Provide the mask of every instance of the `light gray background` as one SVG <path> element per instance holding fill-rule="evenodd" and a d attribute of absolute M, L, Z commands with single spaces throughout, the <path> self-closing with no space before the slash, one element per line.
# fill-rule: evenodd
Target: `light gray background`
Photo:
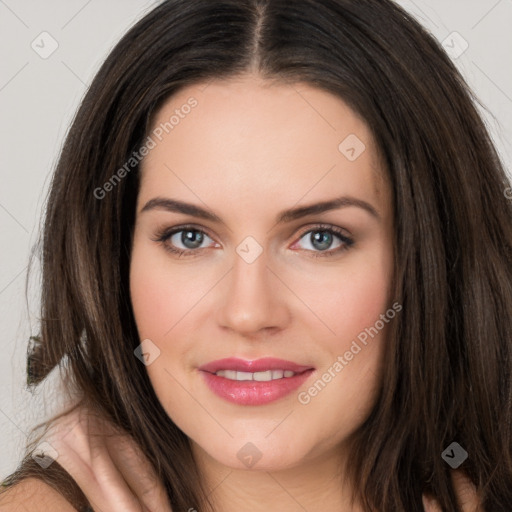
<path fill-rule="evenodd" d="M 144 0 L 54 0 L 42 2 L 35 0 L 0 0 L 0 138 L 2 142 L 0 156 L 0 230 L 1 234 L 0 289 L 0 378 L 2 392 L 0 396 L 0 479 L 15 469 L 20 458 L 29 427 L 42 420 L 58 408 L 57 397 L 50 392 L 58 382 L 55 377 L 33 397 L 24 389 L 26 344 L 29 336 L 37 333 L 39 269 L 35 261 L 27 305 L 25 299 L 25 284 L 28 256 L 37 236 L 47 189 L 65 134 L 76 109 L 92 78 L 109 51 L 130 26 L 159 2 Z M 439 41 L 443 41 L 457 31 L 470 46 L 455 62 L 487 110 L 482 112 L 500 154 L 509 170 L 512 159 L 512 21 L 512 0 L 401 0 L 400 4 L 415 15 Z M 45 60 L 30 47 L 33 41 L 48 49 L 49 42 L 41 43 L 40 33 L 47 31 L 58 43 L 58 49 Z"/>

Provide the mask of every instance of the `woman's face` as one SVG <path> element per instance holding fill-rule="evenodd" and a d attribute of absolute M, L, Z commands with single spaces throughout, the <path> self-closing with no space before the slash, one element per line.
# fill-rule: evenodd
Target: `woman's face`
<path fill-rule="evenodd" d="M 369 415 L 380 389 L 386 330 L 401 307 L 390 303 L 393 262 L 391 194 L 367 125 L 337 97 L 305 84 L 272 85 L 252 75 L 241 78 L 188 87 L 169 99 L 157 114 L 142 165 L 130 275 L 131 298 L 147 371 L 158 398 L 170 417 L 191 440 L 197 454 L 230 468 L 285 469 L 313 459 L 332 457 Z"/>

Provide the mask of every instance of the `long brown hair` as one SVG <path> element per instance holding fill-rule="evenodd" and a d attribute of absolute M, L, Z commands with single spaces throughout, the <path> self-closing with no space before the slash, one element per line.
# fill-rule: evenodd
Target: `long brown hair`
<path fill-rule="evenodd" d="M 461 468 L 476 486 L 486 511 L 510 511 L 512 502 L 512 202 L 506 198 L 509 181 L 476 107 L 477 100 L 439 43 L 409 14 L 389 0 L 166 0 L 138 22 L 116 45 L 95 77 L 73 121 L 54 174 L 47 205 L 42 242 L 42 301 L 40 337 L 29 357 L 30 386 L 38 385 L 59 363 L 67 368 L 66 388 L 81 393 L 84 403 L 130 433 L 152 462 L 166 488 L 174 511 L 204 510 L 208 503 L 186 435 L 172 422 L 157 399 L 145 369 L 132 352 L 140 343 L 130 302 L 128 275 L 139 176 L 137 164 L 100 199 L 97 192 L 130 158 L 148 136 L 154 114 L 168 97 L 187 85 L 254 72 L 270 80 L 307 83 L 337 95 L 367 122 L 379 147 L 393 191 L 395 217 L 395 300 L 404 306 L 399 320 L 391 324 L 381 393 L 371 414 L 354 438 L 351 477 L 367 511 L 422 511 L 421 496 L 425 491 L 435 496 L 444 510 L 460 511 L 450 479 L 450 470 L 440 453 L 455 440 L 470 454 Z M 29 458 L 34 442 L 10 482 L 32 475 L 47 481 L 79 507 L 85 498 L 65 473 L 43 470 Z"/>

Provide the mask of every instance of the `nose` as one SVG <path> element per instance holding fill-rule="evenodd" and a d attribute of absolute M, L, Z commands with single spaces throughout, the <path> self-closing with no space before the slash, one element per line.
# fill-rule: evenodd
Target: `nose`
<path fill-rule="evenodd" d="M 286 288 L 268 266 L 268 260 L 265 251 L 255 261 L 249 263 L 236 254 L 231 272 L 226 277 L 226 282 L 222 290 L 222 296 L 218 313 L 218 322 L 221 327 L 235 332 L 244 336 L 260 335 L 264 332 L 278 331 L 286 327 L 290 320 L 290 311 L 286 302 Z"/>

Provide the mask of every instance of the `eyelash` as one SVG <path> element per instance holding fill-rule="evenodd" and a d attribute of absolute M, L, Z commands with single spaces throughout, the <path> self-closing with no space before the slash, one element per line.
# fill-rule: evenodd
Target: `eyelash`
<path fill-rule="evenodd" d="M 165 250 L 178 256 L 193 257 L 198 255 L 203 249 L 207 249 L 207 247 L 196 249 L 178 249 L 166 243 L 169 238 L 182 231 L 194 231 L 205 235 L 212 238 L 206 231 L 193 225 L 184 225 L 168 229 L 166 228 L 158 232 L 152 240 L 162 244 Z M 311 257 L 332 257 L 350 249 L 354 245 L 354 240 L 344 235 L 340 229 L 328 224 L 318 224 L 304 232 L 299 236 L 299 240 L 309 233 L 316 232 L 326 232 L 336 236 L 340 239 L 343 245 L 333 250 L 323 251 L 314 251 L 307 249 L 304 250 L 313 253 Z"/>

